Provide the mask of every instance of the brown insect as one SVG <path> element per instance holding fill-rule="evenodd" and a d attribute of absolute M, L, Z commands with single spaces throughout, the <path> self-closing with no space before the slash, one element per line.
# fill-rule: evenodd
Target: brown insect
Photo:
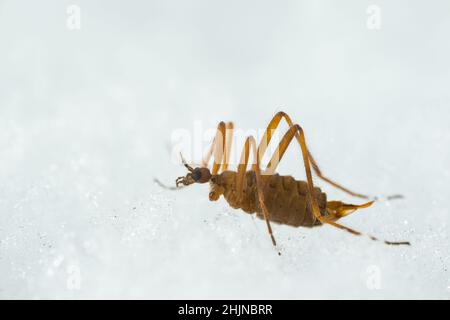
<path fill-rule="evenodd" d="M 365 199 L 370 199 L 366 195 L 355 193 L 324 176 L 318 166 L 307 147 L 303 130 L 298 124 L 294 124 L 289 116 L 283 112 L 278 112 L 271 120 L 258 147 L 253 136 L 247 138 L 241 156 L 237 171 L 228 170 L 229 159 L 232 141 L 233 122 L 219 122 L 216 135 L 207 154 L 200 167 L 193 168 L 182 158 L 183 164 L 189 171 L 187 175 L 176 179 L 176 189 L 185 186 L 197 183 L 210 183 L 209 199 L 216 202 L 222 195 L 230 206 L 236 209 L 240 209 L 251 214 L 255 213 L 257 217 L 265 220 L 273 245 L 277 245 L 271 226 L 271 222 L 296 227 L 313 227 L 327 224 L 346 231 L 354 235 L 361 235 L 362 233 L 335 222 L 341 218 L 359 209 L 371 206 L 376 199 L 360 205 L 347 204 L 339 201 L 327 201 L 327 195 L 313 184 L 311 167 L 319 178 L 339 189 L 353 196 Z M 286 150 L 295 137 L 299 144 L 304 164 L 307 181 L 299 181 L 290 176 L 281 176 L 275 173 L 276 169 Z M 286 120 L 289 130 L 285 133 L 265 170 L 261 172 L 260 163 L 276 129 L 282 119 Z M 407 241 L 401 242 L 383 241 L 389 245 L 410 245 Z M 251 170 L 247 171 L 251 151 L 254 159 Z M 212 155 L 214 158 L 211 171 L 208 167 Z M 378 241 L 377 237 L 369 236 L 373 240 Z M 402 196 L 391 196 L 394 198 Z"/>

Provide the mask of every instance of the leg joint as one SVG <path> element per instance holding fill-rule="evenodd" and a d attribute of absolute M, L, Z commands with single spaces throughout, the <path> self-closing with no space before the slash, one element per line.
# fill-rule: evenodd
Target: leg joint
<path fill-rule="evenodd" d="M 296 124 L 292 127 L 294 127 L 296 131 L 297 131 L 301 134 L 303 135 L 304 134 L 304 130 L 302 128 L 299 124 Z"/>

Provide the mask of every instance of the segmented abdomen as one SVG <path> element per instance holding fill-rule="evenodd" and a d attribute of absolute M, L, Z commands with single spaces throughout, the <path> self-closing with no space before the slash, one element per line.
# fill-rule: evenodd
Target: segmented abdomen
<path fill-rule="evenodd" d="M 264 184 L 264 201 L 269 213 L 271 222 L 297 227 L 301 226 L 310 227 L 321 224 L 314 217 L 312 210 L 312 206 L 307 195 L 308 191 L 306 181 L 296 181 L 292 176 L 281 176 L 277 174 L 273 175 L 265 175 L 261 176 Z M 246 182 L 244 186 L 242 199 L 238 199 L 236 189 L 236 172 L 232 171 L 226 171 L 221 174 L 221 181 L 224 182 L 224 197 L 231 207 L 241 209 L 248 213 L 255 213 L 260 218 L 264 219 L 258 198 L 256 186 L 256 177 L 254 171 L 248 171 L 246 174 Z M 320 209 L 322 215 L 326 215 L 326 207 L 327 201 L 326 194 L 321 192 L 320 188 L 314 188 L 314 194 Z"/>

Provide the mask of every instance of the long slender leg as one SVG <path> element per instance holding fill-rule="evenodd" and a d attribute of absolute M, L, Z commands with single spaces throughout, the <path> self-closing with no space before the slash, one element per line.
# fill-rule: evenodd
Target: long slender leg
<path fill-rule="evenodd" d="M 290 128 L 294 126 L 294 125 L 291 119 L 286 113 L 282 112 L 278 112 L 272 119 L 269 124 L 261 141 L 258 148 L 258 155 L 261 160 L 272 138 L 274 132 L 280 124 L 280 120 L 284 118 Z M 354 192 L 348 189 L 326 177 L 322 173 L 319 167 L 309 151 L 307 150 L 313 169 L 319 178 L 330 184 L 335 187 L 353 196 L 365 199 L 369 198 L 368 196 Z M 295 136 L 299 144 L 301 143 L 301 139 L 299 134 L 295 131 Z M 264 174 L 270 174 L 274 172 L 274 170 L 270 171 L 266 171 L 270 168 L 267 168 Z"/>
<path fill-rule="evenodd" d="M 233 139 L 233 132 L 234 126 L 232 122 L 227 122 L 226 126 L 225 149 L 224 158 L 221 170 L 222 172 L 227 170 L 229 165 L 231 150 L 232 143 Z"/>
<path fill-rule="evenodd" d="M 232 141 L 232 133 L 234 126 L 232 122 L 224 123 L 225 122 L 220 122 L 217 128 L 216 135 L 211 144 L 210 148 L 204 158 L 202 162 L 202 167 L 207 167 L 210 160 L 213 155 L 214 157 L 212 171 L 212 175 L 216 175 L 222 167 L 222 171 L 224 171 L 228 168 L 229 162 L 229 157 L 231 149 Z"/>
<path fill-rule="evenodd" d="M 323 224 L 328 224 L 356 235 L 360 235 L 363 233 L 347 227 L 332 220 L 322 216 L 315 197 L 314 196 L 314 188 L 311 171 L 310 161 L 304 133 L 302 128 L 298 125 L 294 125 L 289 129 L 282 139 L 276 151 L 267 166 L 269 171 L 274 171 L 278 165 L 286 150 L 296 134 L 298 134 L 300 138 L 300 145 L 307 179 L 308 191 L 308 197 L 312 204 L 313 213 L 316 219 L 317 219 Z M 387 244 L 394 245 L 401 245 L 405 244 L 409 246 L 409 242 L 399 242 L 383 241 Z M 373 240 L 379 240 L 372 236 L 368 236 Z M 366 206 L 371 204 L 367 203 Z"/>
<path fill-rule="evenodd" d="M 237 184 L 237 192 L 240 197 L 243 191 L 243 186 L 245 182 L 245 173 L 246 173 L 249 160 L 250 151 L 252 151 L 254 158 L 252 168 L 255 173 L 257 186 L 258 197 L 259 201 L 271 240 L 273 245 L 276 246 L 276 242 L 270 223 L 269 216 L 269 212 L 265 204 L 263 192 L 263 184 L 261 176 L 259 160 L 257 152 L 256 143 L 255 139 L 250 135 L 245 142 L 244 148 L 242 152 L 240 162 L 238 166 L 237 177 L 236 186 Z"/>

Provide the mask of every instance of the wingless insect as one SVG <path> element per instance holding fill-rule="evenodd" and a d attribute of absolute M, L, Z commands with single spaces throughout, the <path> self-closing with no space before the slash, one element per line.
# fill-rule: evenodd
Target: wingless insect
<path fill-rule="evenodd" d="M 353 196 L 365 199 L 370 199 L 366 195 L 355 193 L 324 176 L 316 162 L 307 148 L 304 131 L 298 124 L 294 124 L 289 116 L 283 112 L 278 112 L 271 120 L 258 147 L 253 136 L 247 137 L 241 156 L 237 171 L 228 170 L 229 159 L 232 140 L 233 122 L 219 122 L 216 135 L 207 154 L 200 167 L 193 168 L 182 159 L 184 165 L 189 171 L 186 176 L 176 178 L 176 189 L 196 183 L 210 183 L 209 197 L 210 201 L 217 201 L 222 195 L 230 206 L 244 211 L 265 220 L 273 245 L 277 245 L 271 226 L 271 222 L 296 227 L 313 227 L 327 224 L 348 232 L 354 235 L 361 235 L 362 233 L 338 223 L 336 221 L 358 209 L 366 208 L 372 205 L 376 199 L 360 205 L 347 204 L 339 201 L 327 201 L 327 195 L 313 184 L 311 167 L 319 178 L 339 189 Z M 306 181 L 299 181 L 290 176 L 281 176 L 275 173 L 276 169 L 286 150 L 294 138 L 299 143 L 306 173 Z M 289 127 L 279 144 L 265 170 L 261 172 L 260 163 L 271 140 L 274 132 L 283 118 Z M 395 242 L 385 240 L 384 243 L 390 245 L 410 245 L 409 241 Z M 251 170 L 247 171 L 251 151 L 254 159 Z M 212 155 L 214 159 L 211 170 L 207 167 Z M 379 241 L 375 236 L 369 236 L 373 241 Z"/>

